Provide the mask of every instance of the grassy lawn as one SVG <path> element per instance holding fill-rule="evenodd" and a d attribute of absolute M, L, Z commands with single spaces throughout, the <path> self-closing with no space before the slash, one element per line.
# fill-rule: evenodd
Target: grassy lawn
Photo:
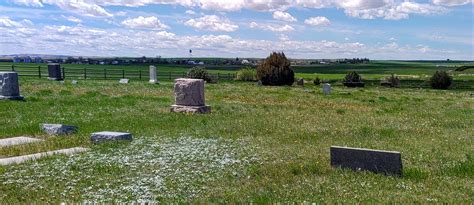
<path fill-rule="evenodd" d="M 304 87 L 258 87 L 255 83 L 223 81 L 218 84 L 206 84 L 206 100 L 213 110 L 210 115 L 194 115 L 170 113 L 169 108 L 173 101 L 172 81 L 162 81 L 160 85 L 151 85 L 143 81 L 133 81 L 127 85 L 119 85 L 117 81 L 81 80 L 74 86 L 67 79 L 65 84 L 34 78 L 20 78 L 21 92 L 26 98 L 26 102 L 0 101 L 0 138 L 19 136 L 33 136 L 47 140 L 40 143 L 0 149 L 0 158 L 79 146 L 90 148 L 89 152 L 68 157 L 56 156 L 18 165 L 0 167 L 0 204 L 41 202 L 46 203 L 73 202 L 120 202 L 158 200 L 163 202 L 172 201 L 251 202 L 262 203 L 295 201 L 299 202 L 398 203 L 467 203 L 474 201 L 474 105 L 472 89 L 437 90 L 413 88 L 392 89 L 372 86 L 361 89 L 347 89 L 335 83 L 332 95 L 324 96 L 320 86 L 308 85 Z M 403 155 L 404 177 L 391 177 L 364 172 L 357 172 L 330 168 L 328 148 L 332 145 L 400 151 Z M 90 133 L 104 130 L 132 132 L 135 138 L 132 142 L 92 144 L 89 139 Z M 40 123 L 62 123 L 80 126 L 77 134 L 66 137 L 48 137 L 39 130 Z"/>

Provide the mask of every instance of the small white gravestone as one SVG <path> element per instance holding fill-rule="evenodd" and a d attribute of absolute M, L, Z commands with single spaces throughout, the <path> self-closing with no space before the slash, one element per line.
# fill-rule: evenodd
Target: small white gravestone
<path fill-rule="evenodd" d="M 74 85 L 78 84 L 78 81 L 77 80 L 73 80 L 70 82 Z"/>
<path fill-rule="evenodd" d="M 329 95 L 331 92 L 331 85 L 329 83 L 325 83 L 324 85 L 323 83 L 323 92 L 325 95 Z"/>
<path fill-rule="evenodd" d="M 157 71 L 155 66 L 149 66 L 149 72 L 150 78 L 149 83 L 152 84 L 159 84 L 158 80 L 157 79 Z"/>
<path fill-rule="evenodd" d="M 18 78 L 18 74 L 15 72 L 0 72 L 0 100 L 8 99 L 9 100 L 23 100 L 23 98 L 20 94 Z"/>
<path fill-rule="evenodd" d="M 122 84 L 128 84 L 129 83 L 129 79 L 120 79 L 119 83 Z"/>

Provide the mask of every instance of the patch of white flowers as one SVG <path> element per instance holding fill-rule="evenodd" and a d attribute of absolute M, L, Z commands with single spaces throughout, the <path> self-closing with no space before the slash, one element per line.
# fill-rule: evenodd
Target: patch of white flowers
<path fill-rule="evenodd" d="M 245 166 L 258 160 L 250 146 L 241 141 L 217 139 L 204 139 L 188 137 L 182 137 L 175 139 L 162 139 L 158 140 L 136 139 L 128 144 L 102 149 L 95 149 L 83 154 L 66 157 L 57 157 L 16 166 L 10 167 L 0 177 L 1 184 L 47 193 L 59 197 L 65 201 L 102 202 L 147 202 L 161 199 L 176 200 L 187 200 L 199 197 L 207 189 L 205 183 L 211 182 L 224 174 L 238 175 L 244 171 Z"/>

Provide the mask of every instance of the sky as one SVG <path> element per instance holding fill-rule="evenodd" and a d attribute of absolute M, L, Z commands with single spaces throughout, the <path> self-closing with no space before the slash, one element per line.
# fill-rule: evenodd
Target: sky
<path fill-rule="evenodd" d="M 221 57 L 260 58 L 268 56 L 272 51 L 281 51 L 291 58 L 321 59 L 330 58 L 359 58 L 405 60 L 474 60 L 474 11 L 473 0 L 0 0 L 0 55 L 17 54 L 47 54 L 80 56 L 181 57 L 188 57 L 190 49 L 193 57 Z"/>

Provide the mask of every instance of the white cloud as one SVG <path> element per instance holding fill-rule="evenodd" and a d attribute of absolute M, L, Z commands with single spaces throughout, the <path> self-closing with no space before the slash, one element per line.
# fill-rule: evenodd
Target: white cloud
<path fill-rule="evenodd" d="M 231 32 L 236 31 L 239 27 L 238 25 L 234 24 L 231 22 L 226 18 L 221 18 L 215 15 L 205 15 L 205 16 L 198 18 L 189 20 L 184 23 L 185 25 L 193 27 L 197 29 L 197 30 L 201 30 L 223 32 Z"/>
<path fill-rule="evenodd" d="M 82 23 L 82 20 L 73 16 L 66 16 L 62 15 L 60 16 L 67 20 L 71 22 L 78 23 Z"/>
<path fill-rule="evenodd" d="M 292 26 L 288 25 L 267 24 L 259 24 L 255 22 L 251 22 L 249 25 L 250 28 L 255 28 L 259 29 L 264 30 L 275 32 L 290 32 L 295 30 Z"/>
<path fill-rule="evenodd" d="M 114 15 L 104 9 L 103 6 L 125 6 L 132 7 L 143 6 L 151 4 L 160 4 L 179 5 L 188 8 L 198 8 L 207 10 L 224 11 L 236 11 L 244 9 L 269 12 L 274 12 L 274 19 L 294 21 L 293 17 L 284 11 L 290 8 L 339 8 L 344 10 L 346 14 L 352 17 L 367 19 L 382 18 L 395 20 L 409 18 L 409 14 L 438 14 L 447 11 L 441 6 L 455 6 L 467 4 L 474 0 L 431 0 L 434 4 L 422 3 L 417 3 L 413 1 L 403 0 L 11 0 L 16 3 L 31 6 L 42 6 L 45 4 L 55 5 L 64 10 L 74 12 L 81 15 L 99 17 L 110 17 Z"/>
<path fill-rule="evenodd" d="M 433 3 L 437 5 L 454 6 L 458 6 L 465 5 L 470 3 L 474 3 L 474 1 L 472 0 L 432 0 Z"/>
<path fill-rule="evenodd" d="M 141 29 L 146 29 L 161 30 L 168 29 L 169 27 L 161 22 L 157 17 L 153 16 L 148 17 L 138 16 L 140 17 L 133 18 L 129 18 L 123 21 L 122 20 L 122 25 L 124 25 L 130 28 Z"/>
<path fill-rule="evenodd" d="M 414 14 L 427 15 L 440 14 L 448 11 L 444 7 L 427 4 L 423 4 L 412 2 L 407 1 L 401 3 L 397 5 L 391 5 L 379 8 L 372 9 L 354 10 L 349 9 L 345 10 L 346 14 L 352 17 L 360 18 L 365 19 L 369 19 L 382 18 L 390 20 L 396 20 L 405 19 L 409 18 L 409 14 Z"/>
<path fill-rule="evenodd" d="M 450 50 L 431 48 L 424 45 L 406 45 L 400 46 L 396 44 L 378 45 L 368 45 L 357 42 L 343 42 L 329 41 L 291 40 L 282 34 L 278 40 L 258 40 L 237 38 L 226 35 L 179 35 L 165 31 L 139 30 L 135 32 L 130 32 L 126 29 L 120 28 L 111 28 L 103 29 L 81 26 L 34 26 L 30 28 L 12 27 L 0 27 L 0 45 L 2 45 L 2 53 L 40 53 L 93 56 L 153 56 L 160 55 L 165 57 L 180 56 L 186 55 L 188 49 L 192 48 L 196 56 L 231 57 L 266 57 L 272 51 L 284 51 L 287 56 L 294 58 L 341 58 L 364 57 L 379 59 L 472 59 L 471 54 L 454 50 Z M 72 47 L 76 49 L 68 49 Z"/>
<path fill-rule="evenodd" d="M 331 24 L 330 20 L 325 17 L 321 16 L 316 16 L 318 17 L 312 17 L 305 20 L 304 23 L 309 25 L 316 26 L 327 26 Z"/>
<path fill-rule="evenodd" d="M 33 24 L 30 20 L 24 19 L 20 21 L 14 21 L 7 17 L 0 17 L 0 27 L 25 27 L 32 26 Z"/>
<path fill-rule="evenodd" d="M 275 11 L 273 14 L 273 18 L 277 20 L 280 20 L 290 22 L 295 22 L 298 20 L 290 14 L 286 12 L 280 11 Z"/>
<path fill-rule="evenodd" d="M 13 0 L 14 3 L 22 5 L 37 7 L 43 7 L 43 5 L 41 1 L 42 0 Z"/>
<path fill-rule="evenodd" d="M 190 15 L 194 15 L 197 13 L 192 10 L 186 10 L 185 13 Z"/>

